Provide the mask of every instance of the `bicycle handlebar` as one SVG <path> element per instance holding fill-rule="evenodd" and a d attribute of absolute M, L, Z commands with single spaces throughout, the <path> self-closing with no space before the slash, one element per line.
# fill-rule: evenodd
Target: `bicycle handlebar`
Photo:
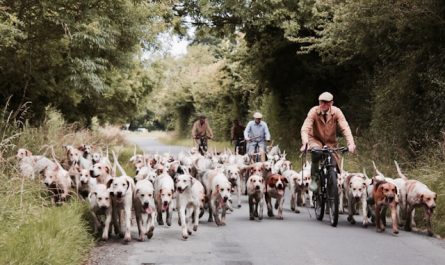
<path fill-rule="evenodd" d="M 309 150 L 312 152 L 316 152 L 329 153 L 339 151 L 342 153 L 345 153 L 349 151 L 348 147 L 344 147 L 332 148 L 325 146 L 324 147 L 320 149 L 318 148 L 313 148 Z"/>

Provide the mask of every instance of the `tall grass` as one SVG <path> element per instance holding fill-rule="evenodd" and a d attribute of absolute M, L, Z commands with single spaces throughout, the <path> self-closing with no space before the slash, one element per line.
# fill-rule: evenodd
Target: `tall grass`
<path fill-rule="evenodd" d="M 0 264 L 81 264 L 94 244 L 94 239 L 89 232 L 87 219 L 88 209 L 87 204 L 73 199 L 61 207 L 55 207 L 50 204 L 46 191 L 39 179 L 34 181 L 21 177 L 18 171 L 18 166 L 14 156 L 18 148 L 24 147 L 36 154 L 45 154 L 51 157 L 50 146 L 54 147 L 57 158 L 61 159 L 66 157 L 62 145 L 67 144 L 78 145 L 84 143 L 91 143 L 99 147 L 110 146 L 110 150 L 117 145 L 122 157 L 129 157 L 130 148 L 126 147 L 124 136 L 118 129 L 111 127 L 101 129 L 97 131 L 80 130 L 76 124 L 72 125 L 66 125 L 60 114 L 48 108 L 47 119 L 40 127 L 34 128 L 25 123 L 17 122 L 19 119 L 5 109 L 0 123 L 0 149 L 3 159 L 0 159 L 0 224 Z"/>

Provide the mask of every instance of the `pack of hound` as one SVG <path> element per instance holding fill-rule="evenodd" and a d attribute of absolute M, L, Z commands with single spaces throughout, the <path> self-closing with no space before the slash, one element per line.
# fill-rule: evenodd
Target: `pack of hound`
<path fill-rule="evenodd" d="M 18 167 L 23 177 L 41 181 L 47 190 L 52 203 L 56 205 L 61 204 L 71 197 L 77 197 L 89 203 L 95 231 L 103 240 L 107 240 L 113 233 L 128 242 L 132 240 L 130 232 L 132 223 L 136 223 L 138 230 L 138 240 L 143 241 L 152 238 L 156 226 L 172 225 L 173 211 L 177 213 L 178 224 L 181 228 L 181 237 L 185 240 L 198 229 L 199 221 L 207 210 L 208 214 L 208 222 L 213 222 L 218 226 L 227 225 L 226 213 L 242 206 L 241 199 L 243 194 L 247 195 L 250 220 L 262 221 L 263 217 L 264 204 L 266 204 L 268 218 L 281 220 L 284 218 L 283 211 L 286 191 L 290 193 L 290 211 L 300 213 L 301 207 L 313 207 L 312 193 L 309 187 L 311 180 L 311 164 L 307 161 L 301 170 L 294 170 L 292 164 L 276 145 L 267 152 L 267 161 L 252 163 L 248 155 L 233 154 L 228 150 L 221 153 L 209 152 L 203 156 L 194 148 L 174 156 L 170 154 L 137 154 L 136 149 L 128 162 L 135 167 L 136 176 L 128 176 L 114 152 L 110 155 L 107 148 L 105 153 L 92 145 L 84 144 L 79 146 L 67 145 L 63 147 L 66 157 L 60 161 L 55 157 L 53 149 L 51 157 L 40 155 L 33 155 L 29 150 L 21 148 L 17 153 Z M 361 209 L 363 227 L 367 227 L 371 223 L 375 224 L 377 232 L 384 232 L 386 225 L 386 213 L 389 208 L 392 222 L 392 232 L 397 235 L 399 226 L 404 226 L 405 231 L 411 231 L 415 223 L 414 219 L 415 209 L 423 206 L 429 235 L 433 235 L 431 217 L 436 206 L 437 194 L 429 189 L 426 185 L 405 175 L 395 160 L 398 178 L 390 178 L 381 173 L 374 164 L 375 176 L 370 178 L 364 173 L 350 173 L 343 169 L 343 159 L 338 180 L 340 200 L 339 208 L 341 213 L 347 212 L 347 219 L 351 224 L 355 224 L 354 214 Z M 404 225 L 400 216 L 404 216 Z"/>

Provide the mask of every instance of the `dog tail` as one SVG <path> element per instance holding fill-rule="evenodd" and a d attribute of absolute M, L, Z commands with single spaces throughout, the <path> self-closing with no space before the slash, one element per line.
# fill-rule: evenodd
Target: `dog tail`
<path fill-rule="evenodd" d="M 372 161 L 373 166 L 377 174 L 383 177 L 384 177 L 384 174 L 382 173 L 378 170 L 374 161 Z"/>
<path fill-rule="evenodd" d="M 400 168 L 396 160 L 394 160 L 397 170 L 398 174 L 402 179 L 407 180 L 409 179 L 402 173 Z"/>
<path fill-rule="evenodd" d="M 56 158 L 54 149 L 52 145 L 51 146 L 51 154 L 53 159 L 57 166 L 61 169 L 63 168 L 60 164 Z"/>
<path fill-rule="evenodd" d="M 114 166 L 118 166 L 117 167 L 120 171 L 122 175 L 127 176 L 128 176 L 125 171 L 119 163 L 118 159 L 114 151 L 114 150 L 112 151 L 114 162 L 115 163 Z"/>

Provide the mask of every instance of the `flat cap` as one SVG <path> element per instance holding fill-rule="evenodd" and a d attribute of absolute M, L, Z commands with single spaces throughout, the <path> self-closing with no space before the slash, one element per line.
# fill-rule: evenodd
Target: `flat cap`
<path fill-rule="evenodd" d="M 328 102 L 333 100 L 333 95 L 331 93 L 327 92 L 322 92 L 324 93 L 320 94 L 319 99 L 319 101 L 328 101 Z"/>
<path fill-rule="evenodd" d="M 256 112 L 253 114 L 253 118 L 258 119 L 256 118 L 261 119 L 262 118 L 262 114 L 260 112 Z"/>

